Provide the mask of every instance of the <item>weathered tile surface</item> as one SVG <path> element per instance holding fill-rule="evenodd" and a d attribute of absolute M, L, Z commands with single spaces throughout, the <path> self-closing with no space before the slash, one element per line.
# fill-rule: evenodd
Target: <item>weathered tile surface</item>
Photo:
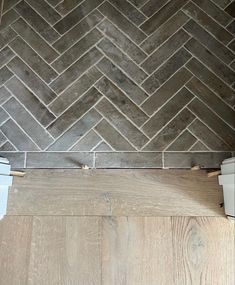
<path fill-rule="evenodd" d="M 93 0 L 9 0 L 5 0 L 0 28 L 0 153 L 9 158 L 14 167 L 47 168 L 79 168 L 83 163 L 91 167 L 105 168 L 186 167 L 199 164 L 203 167 L 218 167 L 223 159 L 230 156 L 235 149 L 235 40 L 234 1 L 230 0 Z"/>

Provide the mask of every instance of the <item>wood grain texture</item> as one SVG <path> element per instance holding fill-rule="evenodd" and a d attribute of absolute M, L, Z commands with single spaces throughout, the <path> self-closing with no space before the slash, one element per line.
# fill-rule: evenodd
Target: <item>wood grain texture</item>
<path fill-rule="evenodd" d="M 38 284 L 43 285 L 56 285 L 63 284 L 73 285 L 78 284 L 97 285 L 101 285 L 101 273 L 100 268 L 101 260 L 100 237 L 101 221 L 99 218 L 75 217 L 35 217 L 33 223 L 33 233 L 31 249 L 31 255 L 29 271 L 28 285 Z"/>
<path fill-rule="evenodd" d="M 199 285 L 229 285 L 234 284 L 235 268 L 235 228 L 234 224 L 227 220 L 222 218 L 203 218 L 173 217 L 172 222 L 173 247 L 174 257 L 174 279 L 175 285 Z"/>
<path fill-rule="evenodd" d="M 235 265 L 235 225 L 223 217 L 94 217 L 63 217 L 45 216 L 25 217 L 15 216 L 5 218 L 0 224 L 0 285 L 7 285 L 84 285 L 193 285 L 234 285 Z"/>
<path fill-rule="evenodd" d="M 142 285 L 169 284 L 173 284 L 173 259 L 171 229 L 171 223 L 170 218 L 148 218 L 122 217 L 116 218 L 112 217 L 108 217 L 103 219 L 103 258 L 102 263 L 103 271 L 102 275 L 103 279 L 103 285 L 120 285 Z"/>
<path fill-rule="evenodd" d="M 27 284 L 28 273 L 28 269 L 30 257 L 31 236 L 32 232 L 32 217 L 5 217 L 4 220 L 0 221 L 0 285 L 22 285 Z"/>
<path fill-rule="evenodd" d="M 225 211 L 218 205 L 223 202 L 222 189 L 219 185 L 216 177 L 208 178 L 206 171 L 174 170 L 82 170 L 51 170 L 27 170 L 26 174 L 24 178 L 14 178 L 14 185 L 9 192 L 8 211 L 8 215 L 68 215 L 125 216 L 223 216 Z"/>

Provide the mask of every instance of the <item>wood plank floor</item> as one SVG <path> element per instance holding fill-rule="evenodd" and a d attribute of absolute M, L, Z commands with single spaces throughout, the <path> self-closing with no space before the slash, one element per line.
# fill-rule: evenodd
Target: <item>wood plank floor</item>
<path fill-rule="evenodd" d="M 235 225 L 227 219 L 219 205 L 222 201 L 222 193 L 215 177 L 208 179 L 205 171 L 159 170 L 102 170 L 96 171 L 62 170 L 29 170 L 24 178 L 15 179 L 9 195 L 8 215 L 0 223 L 0 285 L 234 285 L 235 267 Z"/>
<path fill-rule="evenodd" d="M 8 215 L 68 215 L 127 216 L 224 216 L 223 209 L 220 208 L 220 204 L 223 200 L 222 193 L 222 187 L 219 186 L 217 177 L 208 178 L 206 171 L 174 170 L 93 170 L 85 171 L 75 170 L 28 170 L 25 178 L 15 178 L 13 186 L 9 194 Z"/>
<path fill-rule="evenodd" d="M 80 285 L 164 285 L 233 285 L 235 269 L 234 240 L 234 224 L 222 217 L 107 217 L 36 217 L 22 217 L 17 216 L 4 218 L 0 223 L 0 285 Z"/>

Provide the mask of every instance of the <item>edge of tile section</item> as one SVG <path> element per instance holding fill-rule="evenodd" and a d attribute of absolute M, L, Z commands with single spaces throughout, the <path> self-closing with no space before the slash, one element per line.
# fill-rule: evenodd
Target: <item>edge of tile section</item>
<path fill-rule="evenodd" d="M 206 152 L 164 152 L 164 167 L 167 168 L 191 168 L 191 167 L 196 165 L 200 165 L 201 168 L 220 168 L 220 166 L 223 160 L 232 156 L 232 152 L 208 152 L 204 151 Z"/>

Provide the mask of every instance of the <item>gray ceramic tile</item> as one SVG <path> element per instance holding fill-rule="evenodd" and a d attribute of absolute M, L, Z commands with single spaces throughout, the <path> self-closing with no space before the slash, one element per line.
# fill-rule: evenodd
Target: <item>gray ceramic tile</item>
<path fill-rule="evenodd" d="M 4 134 L 14 145 L 19 151 L 39 151 L 39 149 L 35 143 L 27 136 L 25 132 L 23 132 L 11 119 L 6 122 L 0 127 L 1 130 Z"/>
<path fill-rule="evenodd" d="M 61 114 L 64 110 L 72 104 L 86 92 L 102 75 L 95 67 L 91 67 L 93 68 L 89 69 L 87 73 L 86 73 L 82 76 L 59 96 L 49 105 L 50 110 L 51 110 L 57 115 Z"/>
<path fill-rule="evenodd" d="M 98 68 L 112 81 L 117 85 L 118 85 L 120 89 L 126 93 L 130 99 L 134 101 L 137 104 L 139 104 L 145 100 L 148 96 L 138 85 L 129 78 L 115 65 L 111 63 L 108 59 L 104 58 L 97 65 Z"/>
<path fill-rule="evenodd" d="M 58 75 L 36 52 L 35 53 L 33 49 L 31 49 L 29 45 L 20 38 L 18 37 L 12 41 L 9 45 L 14 52 L 26 63 L 27 63 L 30 68 L 41 78 L 48 84 L 54 80 Z"/>
<path fill-rule="evenodd" d="M 0 49 L 1 49 L 5 46 L 13 39 L 16 37 L 16 34 L 11 27 L 9 27 L 5 28 L 1 33 L 0 31 Z"/>
<path fill-rule="evenodd" d="M 46 104 L 50 103 L 55 97 L 56 99 L 56 94 L 30 69 L 18 58 L 16 57 L 8 63 L 8 66 L 11 70 L 15 74 L 36 94 L 40 100 L 41 100 Z"/>
<path fill-rule="evenodd" d="M 83 1 L 84 0 L 77 0 L 61 1 L 62 0 L 58 1 L 61 2 L 56 6 L 56 10 L 62 15 L 66 15 L 68 13 Z"/>
<path fill-rule="evenodd" d="M 189 130 L 196 135 L 196 137 L 200 139 L 204 144 L 212 150 L 215 151 L 232 150 L 231 146 L 227 145 L 217 134 L 210 129 L 203 123 L 197 119 L 189 126 Z"/>
<path fill-rule="evenodd" d="M 189 131 L 185 130 L 180 136 L 176 138 L 176 139 L 167 149 L 167 151 L 186 151 L 190 149 L 194 144 L 197 140 Z"/>
<path fill-rule="evenodd" d="M 0 109 L 0 125 L 2 125 L 9 117 L 9 116 L 4 110 L 1 106 Z"/>
<path fill-rule="evenodd" d="M 52 138 L 35 119 L 26 111 L 22 105 L 20 105 L 16 99 L 12 98 L 2 105 L 12 117 L 24 130 L 34 141 L 42 150 L 48 146 L 52 141 Z"/>
<path fill-rule="evenodd" d="M 124 152 L 126 153 L 119 152 L 113 153 L 115 152 L 104 153 L 106 152 L 96 153 L 96 168 L 161 168 L 162 166 L 162 154 L 158 152 L 151 153 L 147 152 L 141 152 L 133 153 Z"/>
<path fill-rule="evenodd" d="M 21 18 L 16 21 L 16 22 L 12 24 L 13 29 L 17 32 L 24 41 L 28 43 L 28 45 L 32 47 L 32 49 L 36 51 L 43 59 L 50 63 L 51 62 L 58 56 L 58 53 L 37 33 Z"/>
<path fill-rule="evenodd" d="M 215 21 L 205 13 L 197 6 L 191 2 L 188 3 L 188 4 L 183 7 L 183 11 L 189 16 L 191 17 L 202 26 L 212 34 L 219 40 L 225 44 L 229 43 L 232 39 L 233 37 L 226 29 L 221 26 Z"/>
<path fill-rule="evenodd" d="M 120 29 L 124 32 L 137 44 L 143 41 L 146 37 L 146 35 L 132 23 L 127 19 L 116 9 L 109 3 L 108 2 L 104 2 L 99 8 L 99 11 L 118 27 Z"/>
<path fill-rule="evenodd" d="M 145 60 L 141 66 L 142 66 L 144 70 L 150 74 L 155 70 L 166 60 L 173 54 L 189 39 L 189 35 L 185 32 L 182 30 L 180 30 L 167 40 L 167 41 Z"/>
<path fill-rule="evenodd" d="M 119 151 L 134 151 L 135 149 L 119 132 L 105 120 L 102 120 L 95 128 L 95 129 L 100 136 L 110 145 L 111 145 L 114 150 Z"/>
<path fill-rule="evenodd" d="M 33 152 L 29 152 L 27 153 L 27 157 L 26 164 L 27 168 L 81 168 L 82 165 L 86 165 L 89 167 L 93 167 L 93 153 L 84 152 L 80 153 L 74 152 L 39 152 L 41 153 Z"/>
<path fill-rule="evenodd" d="M 0 156 L 4 157 L 8 159 L 10 164 L 12 168 L 12 169 L 19 168 L 24 168 L 25 154 L 24 152 L 0 152 Z"/>
<path fill-rule="evenodd" d="M 28 111 L 30 111 L 33 116 L 44 126 L 48 126 L 55 118 L 55 117 L 46 107 L 43 103 L 41 103 L 35 95 L 21 83 L 22 82 L 15 77 L 12 77 L 6 84 L 6 86 L 11 92 L 24 106 Z"/>
<path fill-rule="evenodd" d="M 77 101 L 68 109 L 60 116 L 47 128 L 50 133 L 54 137 L 58 137 L 84 114 L 100 99 L 102 95 L 94 88 L 92 88 L 88 91 Z"/>
<path fill-rule="evenodd" d="M 159 132 L 144 148 L 143 150 L 148 151 L 154 151 L 159 150 L 163 151 L 169 144 L 173 142 L 180 133 L 195 119 L 195 116 L 190 112 L 186 109 L 183 109 L 176 117 Z"/>
<path fill-rule="evenodd" d="M 1 50 L 0 51 L 0 68 L 4 65 L 14 57 L 14 54 L 8 46 L 6 47 Z"/>
<path fill-rule="evenodd" d="M 50 43 L 51 43 L 58 39 L 59 35 L 54 28 L 53 28 L 38 14 L 24 1 L 21 1 L 15 8 L 18 13 L 24 18 L 26 22 L 32 26 L 42 37 Z"/>
<path fill-rule="evenodd" d="M 149 98 L 142 104 L 143 109 L 150 115 L 160 108 L 164 103 L 174 95 L 177 91 L 183 87 L 186 82 L 190 79 L 192 75 L 184 68 L 182 68 L 167 81 Z"/>
<path fill-rule="evenodd" d="M 135 104 L 119 89 L 106 78 L 102 78 L 101 80 L 97 82 L 96 86 L 99 91 L 103 94 L 124 114 L 133 122 L 138 126 L 140 126 L 144 123 L 145 123 L 148 118 L 148 116 Z"/>
<path fill-rule="evenodd" d="M 128 120 L 110 103 L 105 99 L 102 99 L 102 100 L 96 107 L 99 112 L 112 124 L 117 128 L 123 136 L 124 136 L 138 148 L 141 148 L 148 140 L 146 136 L 136 127 Z"/>
<path fill-rule="evenodd" d="M 3 86 L 1 87 L 0 88 L 0 105 L 2 104 L 11 97 L 11 95 L 9 91 Z"/>
<path fill-rule="evenodd" d="M 69 149 L 71 147 L 78 141 L 79 141 L 81 137 L 85 134 L 92 128 L 101 120 L 101 115 L 100 117 L 99 113 L 94 110 L 91 110 L 86 114 L 70 128 L 61 136 L 56 140 L 56 142 L 51 145 L 48 149 L 50 151 L 65 151 Z"/>
<path fill-rule="evenodd" d="M 150 17 L 155 13 L 159 11 L 168 1 L 169 0 L 157 0 L 159 1 L 154 0 L 150 0 L 146 2 L 145 5 L 142 6 L 141 9 L 142 12 L 149 17 Z"/>
<path fill-rule="evenodd" d="M 133 62 L 119 49 L 114 45 L 113 46 L 112 42 L 107 39 L 103 39 L 98 45 L 99 49 L 117 65 L 131 77 L 135 82 L 140 83 L 147 77 L 147 74 L 137 65 Z"/>
<path fill-rule="evenodd" d="M 218 77 L 211 72 L 211 71 L 207 69 L 207 67 L 194 58 L 192 58 L 187 65 L 186 65 L 189 70 L 204 83 L 211 89 L 216 93 L 225 101 L 230 105 L 233 106 L 235 105 L 235 91 L 233 90 L 227 85 Z"/>
<path fill-rule="evenodd" d="M 73 151 L 90 151 L 98 145 L 102 140 L 93 130 L 91 130 L 80 139 L 71 149 Z"/>
<path fill-rule="evenodd" d="M 209 153 L 201 152 L 203 153 L 197 152 L 190 152 L 186 153 L 178 152 L 173 153 L 171 152 L 165 152 L 164 155 L 164 166 L 170 168 L 191 168 L 192 166 L 199 165 L 203 168 L 220 168 L 220 166 L 223 160 L 232 156 L 230 152 L 213 152 Z"/>
<path fill-rule="evenodd" d="M 0 70 L 0 86 L 2 85 L 13 76 L 13 73 L 5 66 L 3 66 Z"/>
<path fill-rule="evenodd" d="M 102 56 L 102 54 L 95 48 L 93 48 L 83 56 L 71 66 L 55 80 L 50 84 L 50 86 L 55 92 L 60 93 L 67 87 L 83 74 L 85 71 L 98 61 Z"/>
<path fill-rule="evenodd" d="M 189 101 L 193 99 L 194 96 L 185 88 L 183 88 L 165 105 L 155 114 L 154 114 L 146 124 L 144 124 L 142 128 L 144 132 L 145 133 L 150 137 L 152 137 L 162 128 L 186 105 Z"/>

